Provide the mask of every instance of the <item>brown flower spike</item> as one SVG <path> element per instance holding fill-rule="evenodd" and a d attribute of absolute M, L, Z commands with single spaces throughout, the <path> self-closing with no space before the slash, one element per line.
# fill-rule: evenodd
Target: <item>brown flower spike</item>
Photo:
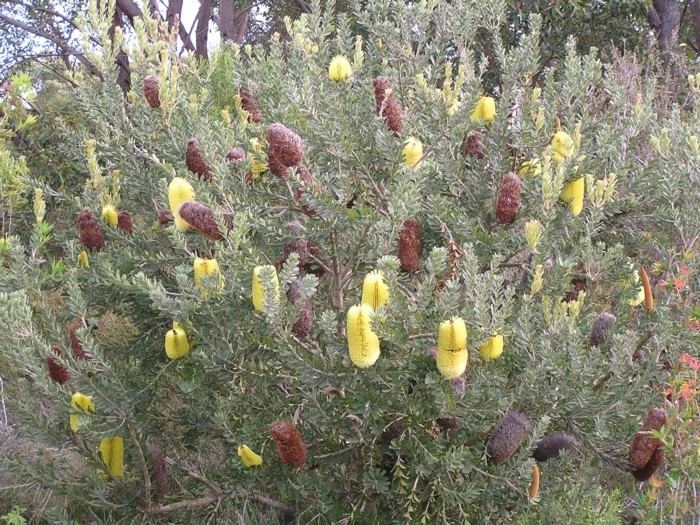
<path fill-rule="evenodd" d="M 100 223 L 94 213 L 89 210 L 84 210 L 79 213 L 76 221 L 79 231 L 80 239 L 83 245 L 87 248 L 94 251 L 98 251 L 104 246 L 104 234 Z"/>
<path fill-rule="evenodd" d="M 607 341 L 617 318 L 612 314 L 603 311 L 595 320 L 592 327 L 590 340 L 592 346 L 599 346 Z"/>
<path fill-rule="evenodd" d="M 241 107 L 249 114 L 248 119 L 250 122 L 259 123 L 262 118 L 262 114 L 258 104 L 256 100 L 251 93 L 247 90 L 243 88 L 239 88 L 239 95 L 241 99 Z"/>
<path fill-rule="evenodd" d="M 77 319 L 68 326 L 68 333 L 71 345 L 71 349 L 74 357 L 77 359 L 83 359 L 85 360 L 90 358 L 90 354 L 84 350 L 82 343 L 78 340 L 77 331 L 83 328 L 85 324 L 82 319 Z"/>
<path fill-rule="evenodd" d="M 180 216 L 191 226 L 207 237 L 213 240 L 223 240 L 223 236 L 220 232 L 213 213 L 208 207 L 201 203 L 194 201 L 187 201 L 181 205 L 179 212 Z"/>
<path fill-rule="evenodd" d="M 575 438 L 565 432 L 554 432 L 545 435 L 541 438 L 533 452 L 533 457 L 538 461 L 543 462 L 559 456 L 562 450 L 576 451 L 578 444 Z"/>
<path fill-rule="evenodd" d="M 420 264 L 420 225 L 416 219 L 409 219 L 404 222 L 399 235 L 398 248 L 398 257 L 400 262 L 400 266 L 403 271 L 410 272 L 418 271 Z"/>
<path fill-rule="evenodd" d="M 160 225 L 165 225 L 173 223 L 173 216 L 170 210 L 166 208 L 158 208 L 157 210 L 158 220 Z"/>
<path fill-rule="evenodd" d="M 511 223 L 514 221 L 519 209 L 521 197 L 521 184 L 519 176 L 513 172 L 510 172 L 504 176 L 499 189 L 495 211 L 498 222 L 503 223 Z"/>
<path fill-rule="evenodd" d="M 641 431 L 636 434 L 630 446 L 629 453 L 629 461 L 632 466 L 633 470 L 639 470 L 645 468 L 652 458 L 657 449 L 661 444 L 660 440 L 654 438 L 648 433 L 651 431 L 657 431 L 661 429 L 666 422 L 667 416 L 665 411 L 660 408 L 652 408 L 648 412 Z"/>
<path fill-rule="evenodd" d="M 132 221 L 131 216 L 128 211 L 121 211 L 118 215 L 118 219 L 117 228 L 122 231 L 130 235 L 133 234 L 133 225 Z"/>
<path fill-rule="evenodd" d="M 485 158 L 486 152 L 485 148 L 482 142 L 482 135 L 477 131 L 473 131 L 466 135 L 463 141 L 461 150 L 463 157 L 473 157 L 479 159 Z"/>
<path fill-rule="evenodd" d="M 654 473 L 664 462 L 664 453 L 662 448 L 658 447 L 650 459 L 643 468 L 631 471 L 636 480 L 642 482 L 648 480 Z"/>
<path fill-rule="evenodd" d="M 304 338 L 308 336 L 313 328 L 314 320 L 314 315 L 313 306 L 311 301 L 307 301 L 300 310 L 297 318 L 292 327 L 292 332 L 300 338 Z"/>
<path fill-rule="evenodd" d="M 159 108 L 161 104 L 159 97 L 159 78 L 153 75 L 149 75 L 143 79 L 143 90 L 144 96 L 147 102 L 151 108 Z"/>
<path fill-rule="evenodd" d="M 236 161 L 241 160 L 245 157 L 245 151 L 240 147 L 232 147 L 228 152 L 226 158 L 226 162 L 232 162 Z"/>
<path fill-rule="evenodd" d="M 387 123 L 387 127 L 396 134 L 400 134 L 402 127 L 402 110 L 400 105 L 393 94 L 386 95 L 386 90 L 391 88 L 389 82 L 385 77 L 380 76 L 374 79 L 373 83 L 375 99 L 375 110 L 377 115 L 383 117 Z"/>
<path fill-rule="evenodd" d="M 268 151 L 268 164 L 270 171 L 279 177 L 285 176 L 288 168 L 295 166 L 301 162 L 304 156 L 304 145 L 302 139 L 295 133 L 280 123 L 274 123 L 268 127 L 267 131 Z"/>
<path fill-rule="evenodd" d="M 493 463 L 497 465 L 502 464 L 514 454 L 531 429 L 531 424 L 526 416 L 516 411 L 509 411 L 503 417 L 495 426 L 492 431 L 486 447 L 487 453 Z"/>
<path fill-rule="evenodd" d="M 206 180 L 211 180 L 211 173 L 208 165 L 200 149 L 196 138 L 190 138 L 187 143 L 186 152 L 186 162 L 187 168 L 198 176 L 198 178 Z"/>
<path fill-rule="evenodd" d="M 57 360 L 52 356 L 48 356 L 47 361 L 48 371 L 51 378 L 59 384 L 63 384 L 70 379 L 70 373 L 66 368 L 59 364 Z M 64 354 L 59 347 L 53 346 L 51 350 L 53 354 L 60 357 Z"/>
<path fill-rule="evenodd" d="M 292 466 L 296 468 L 301 468 L 304 464 L 307 458 L 307 450 L 300 433 L 296 426 L 290 421 L 278 421 L 273 424 L 270 429 L 271 434 L 277 448 L 281 462 Z"/>

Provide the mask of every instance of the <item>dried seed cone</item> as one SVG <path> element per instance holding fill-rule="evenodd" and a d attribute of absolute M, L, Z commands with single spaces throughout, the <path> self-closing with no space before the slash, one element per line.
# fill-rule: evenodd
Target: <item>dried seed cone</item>
<path fill-rule="evenodd" d="M 347 315 L 347 334 L 349 354 L 350 358 L 354 365 L 360 368 L 367 368 L 371 366 L 376 362 L 380 355 L 380 342 L 378 336 L 371 330 L 371 318 L 373 314 L 373 308 L 366 304 L 360 304 L 350 308 Z"/>
<path fill-rule="evenodd" d="M 381 109 L 384 102 L 386 96 L 385 93 L 387 89 L 390 89 L 390 84 L 387 78 L 382 76 L 378 76 L 373 80 L 373 84 L 375 100 L 375 111 L 377 115 L 381 115 Z"/>
<path fill-rule="evenodd" d="M 301 289 L 302 289 L 301 279 L 298 278 L 290 282 L 287 292 L 286 291 L 287 298 L 293 305 L 302 298 L 302 293 Z"/>
<path fill-rule="evenodd" d="M 510 172 L 504 176 L 499 189 L 496 206 L 496 217 L 499 223 L 511 223 L 514 221 L 519 209 L 521 197 L 521 186 L 520 179 L 514 172 Z"/>
<path fill-rule="evenodd" d="M 313 328 L 314 320 L 314 313 L 311 301 L 308 301 L 300 310 L 297 318 L 292 327 L 292 332 L 300 338 L 305 338 L 310 334 Z"/>
<path fill-rule="evenodd" d="M 595 320 L 592 327 L 590 340 L 592 346 L 598 346 L 606 342 L 609 337 L 617 317 L 607 312 L 602 312 Z"/>
<path fill-rule="evenodd" d="M 386 122 L 389 129 L 398 135 L 401 131 L 402 125 L 402 110 L 400 105 L 396 99 L 392 94 L 386 95 L 386 90 L 391 88 L 389 82 L 385 77 L 379 77 L 375 78 L 373 82 L 375 101 L 375 110 L 377 115 L 383 117 Z"/>
<path fill-rule="evenodd" d="M 241 160 L 245 157 L 245 151 L 240 147 L 232 147 L 228 152 L 226 158 L 227 162 L 232 162 L 236 161 Z"/>
<path fill-rule="evenodd" d="M 213 213 L 208 207 L 201 203 L 194 201 L 186 201 L 179 209 L 179 215 L 191 226 L 207 237 L 213 240 L 223 240 L 223 236 L 220 232 Z"/>
<path fill-rule="evenodd" d="M 159 108 L 161 104 L 159 96 L 159 79 L 154 75 L 150 75 L 145 77 L 143 81 L 143 90 L 144 96 L 146 100 L 150 107 L 155 108 Z"/>
<path fill-rule="evenodd" d="M 150 474 L 152 485 L 155 488 L 154 493 L 154 501 L 157 502 L 162 501 L 168 490 L 168 476 L 167 465 L 159 447 L 154 442 L 150 442 L 147 444 L 151 460 Z"/>
<path fill-rule="evenodd" d="M 487 453 L 493 463 L 497 465 L 503 463 L 513 455 L 531 430 L 531 424 L 525 415 L 515 411 L 508 411 L 496 425 L 492 431 L 486 447 Z"/>
<path fill-rule="evenodd" d="M 482 142 L 482 136 L 477 130 L 466 135 L 463 141 L 461 152 L 464 157 L 472 157 L 480 159 L 485 158 L 486 152 L 485 148 Z"/>
<path fill-rule="evenodd" d="M 262 118 L 262 114 L 258 104 L 256 100 L 251 93 L 247 90 L 243 88 L 239 88 L 239 94 L 241 101 L 241 107 L 249 114 L 248 119 L 250 122 L 259 123 Z"/>
<path fill-rule="evenodd" d="M 643 468 L 631 471 L 636 480 L 642 482 L 647 481 L 664 462 L 664 453 L 662 448 L 658 447 L 654 452 L 651 458 Z"/>
<path fill-rule="evenodd" d="M 404 222 L 399 235 L 398 248 L 398 257 L 400 262 L 400 266 L 403 271 L 410 272 L 418 271 L 420 264 L 420 226 L 417 220 L 413 219 L 409 219 Z"/>
<path fill-rule="evenodd" d="M 187 167 L 191 172 L 196 174 L 200 179 L 211 180 L 211 173 L 206 161 L 199 147 L 198 141 L 194 138 L 190 138 L 187 143 L 186 152 L 186 163 Z"/>
<path fill-rule="evenodd" d="M 166 225 L 172 223 L 174 219 L 172 212 L 170 210 L 163 208 L 158 208 L 157 211 L 158 221 L 160 225 Z"/>
<path fill-rule="evenodd" d="M 47 359 L 47 366 L 50 377 L 59 384 L 63 384 L 70 379 L 70 373 L 66 368 L 59 364 L 57 360 L 50 355 Z M 55 346 L 51 348 L 51 352 L 55 355 L 60 357 L 64 354 L 61 349 Z"/>
<path fill-rule="evenodd" d="M 279 123 L 274 123 L 268 127 L 267 131 L 268 151 L 268 159 L 269 169 L 277 176 L 282 177 L 286 174 L 287 168 L 295 166 L 300 163 L 304 156 L 304 145 L 302 139 L 295 133 Z"/>
<path fill-rule="evenodd" d="M 123 211 L 118 214 L 117 228 L 122 231 L 130 235 L 133 234 L 133 223 L 129 212 Z"/>
<path fill-rule="evenodd" d="M 558 457 L 562 450 L 576 451 L 578 444 L 574 437 L 564 432 L 554 432 L 545 435 L 541 438 L 533 452 L 533 457 L 538 461 L 542 462 Z"/>
<path fill-rule="evenodd" d="M 79 340 L 77 336 L 77 331 L 85 326 L 84 322 L 80 319 L 77 319 L 68 326 L 68 333 L 71 345 L 71 349 L 73 356 L 77 359 L 89 359 L 90 355 L 85 351 L 83 346 Z"/>
<path fill-rule="evenodd" d="M 305 462 L 307 457 L 307 450 L 300 433 L 296 426 L 290 421 L 278 421 L 273 424 L 270 429 L 271 434 L 277 448 L 280 459 L 282 463 L 290 465 L 296 468 L 301 468 Z"/>
<path fill-rule="evenodd" d="M 94 251 L 99 251 L 104 245 L 104 234 L 100 223 L 94 213 L 89 210 L 82 210 L 75 221 L 78 227 L 81 243 L 87 248 Z"/>
<path fill-rule="evenodd" d="M 657 449 L 661 444 L 660 440 L 654 438 L 647 433 L 641 433 L 654 430 L 658 431 L 663 427 L 666 422 L 667 416 L 665 410 L 658 408 L 651 408 L 648 412 L 641 431 L 636 434 L 630 446 L 629 455 L 629 461 L 634 471 L 644 468 L 651 459 Z"/>
<path fill-rule="evenodd" d="M 446 321 L 442 322 L 439 327 L 436 360 L 438 370 L 445 379 L 450 380 L 458 378 L 465 372 L 468 360 L 467 339 L 467 330 L 463 318 L 456 317 Z"/>

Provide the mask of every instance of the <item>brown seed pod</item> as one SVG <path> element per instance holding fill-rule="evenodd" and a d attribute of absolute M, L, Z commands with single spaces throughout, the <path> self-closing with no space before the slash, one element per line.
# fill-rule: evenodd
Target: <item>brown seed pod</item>
<path fill-rule="evenodd" d="M 241 107 L 249 114 L 248 119 L 250 122 L 259 123 L 262 118 L 262 114 L 258 104 L 256 100 L 251 93 L 247 90 L 241 87 L 239 90 L 239 95 L 241 99 Z"/>
<path fill-rule="evenodd" d="M 290 465 L 296 468 L 301 468 L 307 459 L 307 450 L 299 431 L 292 421 L 277 421 L 271 426 L 270 431 L 278 451 L 279 456 L 282 463 Z"/>
<path fill-rule="evenodd" d="M 286 173 L 287 168 L 295 166 L 300 163 L 304 156 L 304 145 L 302 139 L 295 133 L 280 123 L 273 123 L 267 129 L 268 153 L 268 167 L 276 176 L 283 177 Z"/>
<path fill-rule="evenodd" d="M 187 167 L 191 172 L 196 174 L 200 179 L 211 180 L 211 174 L 210 169 L 200 149 L 196 138 L 190 138 L 187 143 L 186 152 L 186 163 Z"/>
<path fill-rule="evenodd" d="M 245 151 L 240 147 L 232 147 L 228 152 L 226 158 L 226 162 L 232 162 L 236 161 L 241 160 L 245 157 Z"/>
<path fill-rule="evenodd" d="M 153 501 L 158 502 L 163 500 L 168 490 L 168 474 L 167 465 L 158 445 L 149 441 L 147 445 L 151 458 L 151 462 L 150 475 L 152 484 L 155 488 Z"/>
<path fill-rule="evenodd" d="M 545 435 L 541 438 L 533 452 L 533 456 L 536 461 L 544 462 L 552 458 L 557 458 L 562 450 L 576 451 L 578 447 L 578 444 L 574 437 L 564 432 L 554 432 Z"/>
<path fill-rule="evenodd" d="M 86 325 L 82 319 L 75 319 L 68 327 L 68 333 L 71 345 L 71 349 L 74 357 L 77 359 L 81 359 L 85 360 L 91 357 L 89 353 L 85 351 L 83 346 L 77 336 L 77 331 L 83 328 Z"/>
<path fill-rule="evenodd" d="M 654 453 L 661 443 L 660 440 L 654 438 L 647 432 L 660 430 L 666 422 L 667 416 L 665 411 L 660 408 L 652 408 L 648 412 L 641 431 L 636 434 L 630 446 L 629 453 L 629 460 L 633 470 L 640 470 L 650 461 Z"/>
<path fill-rule="evenodd" d="M 633 470 L 632 473 L 636 480 L 642 482 L 648 480 L 654 473 L 664 462 L 664 453 L 662 447 L 657 447 L 649 461 L 641 469 Z"/>
<path fill-rule="evenodd" d="M 514 221 L 519 209 L 521 197 L 521 184 L 519 176 L 513 172 L 510 172 L 503 177 L 498 193 L 495 213 L 497 221 L 501 223 L 511 223 Z"/>
<path fill-rule="evenodd" d="M 481 133 L 477 131 L 473 131 L 466 135 L 463 141 L 461 151 L 463 157 L 472 157 L 480 159 L 485 158 L 486 152 L 484 145 L 483 145 Z"/>
<path fill-rule="evenodd" d="M 591 345 L 598 346 L 606 342 L 609 337 L 617 317 L 607 312 L 603 312 L 594 321 L 591 331 Z"/>
<path fill-rule="evenodd" d="M 89 210 L 82 210 L 75 221 L 78 227 L 81 243 L 87 248 L 94 251 L 99 251 L 104 245 L 104 234 L 100 223 L 94 213 Z"/>
<path fill-rule="evenodd" d="M 400 266 L 403 271 L 410 272 L 418 271 L 420 264 L 420 226 L 417 220 L 413 219 L 409 219 L 404 222 L 399 235 L 398 248 L 398 257 L 400 262 Z"/>
<path fill-rule="evenodd" d="M 292 332 L 300 338 L 305 338 L 311 333 L 314 323 L 314 315 L 313 306 L 311 301 L 307 301 L 305 305 L 300 309 L 296 320 L 292 327 Z"/>
<path fill-rule="evenodd" d="M 167 225 L 173 223 L 173 216 L 170 210 L 166 208 L 158 208 L 157 210 L 158 220 L 160 225 Z"/>
<path fill-rule="evenodd" d="M 526 416 L 516 411 L 508 411 L 496 425 L 492 431 L 486 447 L 487 453 L 493 463 L 497 465 L 502 464 L 514 454 L 531 429 L 530 423 Z"/>
<path fill-rule="evenodd" d="M 644 307 L 647 312 L 652 312 L 654 304 L 653 294 L 650 282 L 648 275 L 646 271 L 642 266 L 639 270 L 639 275 L 641 280 L 644 292 Z"/>
<path fill-rule="evenodd" d="M 47 366 L 50 377 L 59 384 L 63 384 L 70 379 L 70 373 L 66 368 L 59 364 L 57 360 L 52 355 L 47 358 Z M 53 346 L 50 351 L 55 355 L 60 357 L 64 354 L 59 347 Z"/>
<path fill-rule="evenodd" d="M 118 219 L 117 228 L 121 230 L 130 235 L 133 234 L 133 225 L 132 221 L 131 216 L 128 211 L 122 211 L 118 213 Z"/>
<path fill-rule="evenodd" d="M 161 104 L 159 97 L 159 79 L 154 75 L 150 75 L 145 77 L 143 81 L 143 89 L 144 97 L 151 108 L 159 108 Z"/>
<path fill-rule="evenodd" d="M 213 240 L 223 240 L 223 236 L 220 232 L 213 213 L 208 207 L 201 203 L 194 201 L 187 201 L 181 205 L 179 212 L 180 216 L 191 226 L 207 237 Z"/>

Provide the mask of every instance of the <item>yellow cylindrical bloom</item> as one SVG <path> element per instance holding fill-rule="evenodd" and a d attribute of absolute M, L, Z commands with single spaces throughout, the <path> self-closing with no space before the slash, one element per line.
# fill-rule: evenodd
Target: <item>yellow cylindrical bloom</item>
<path fill-rule="evenodd" d="M 100 454 L 110 476 L 117 478 L 123 477 L 124 468 L 123 463 L 124 449 L 123 438 L 120 436 L 104 437 L 100 442 L 99 449 Z"/>
<path fill-rule="evenodd" d="M 439 327 L 438 338 L 438 348 L 436 357 L 437 367 L 439 371 L 444 378 L 449 380 L 454 379 L 460 376 L 465 372 L 468 360 L 467 339 L 467 330 L 463 318 L 456 317 L 446 321 L 442 322 Z"/>
<path fill-rule="evenodd" d="M 204 277 L 212 275 L 218 275 L 219 279 L 219 284 L 222 289 L 224 285 L 223 278 L 221 275 L 218 263 L 215 259 L 200 258 L 198 256 L 193 263 L 194 279 L 194 283 L 196 287 L 201 288 L 203 284 Z"/>
<path fill-rule="evenodd" d="M 89 261 L 89 257 L 86 251 L 82 250 L 78 256 L 78 264 L 84 268 L 89 268 L 90 265 Z"/>
<path fill-rule="evenodd" d="M 480 350 L 480 354 L 483 358 L 487 360 L 491 360 L 496 359 L 502 355 L 504 342 L 503 341 L 503 336 L 499 334 L 495 334 L 490 338 L 481 346 Z"/>
<path fill-rule="evenodd" d="M 380 354 L 380 344 L 378 336 L 371 330 L 371 318 L 373 314 L 372 306 L 361 304 L 350 308 L 347 315 L 347 335 L 349 352 L 350 358 L 354 365 L 360 368 L 367 368 L 373 365 L 377 360 Z"/>
<path fill-rule="evenodd" d="M 166 333 L 164 346 L 167 357 L 173 360 L 183 357 L 190 352 L 190 346 L 186 332 L 177 322 L 173 322 L 173 328 Z"/>
<path fill-rule="evenodd" d="M 275 300 L 279 300 L 280 289 L 279 282 L 275 267 L 271 265 L 263 265 L 261 266 L 256 266 L 253 271 L 252 288 L 252 299 L 255 310 L 259 312 L 263 312 L 265 303 L 265 297 L 264 290 L 261 279 L 261 272 L 267 268 L 272 270 L 273 280 L 275 287 Z"/>
<path fill-rule="evenodd" d="M 262 457 L 253 451 L 246 445 L 240 445 L 237 452 L 243 465 L 248 468 L 261 465 L 263 461 Z"/>
<path fill-rule="evenodd" d="M 71 412 L 69 416 L 69 426 L 73 432 L 78 432 L 80 428 L 80 423 L 81 413 L 89 414 L 95 412 L 95 405 L 92 397 L 75 391 L 71 398 Z"/>
<path fill-rule="evenodd" d="M 585 189 L 584 177 L 580 177 L 564 185 L 560 198 L 569 204 L 569 210 L 574 216 L 578 216 L 581 212 L 583 208 Z"/>
<path fill-rule="evenodd" d="M 116 209 L 112 204 L 103 206 L 101 214 L 102 218 L 110 227 L 115 228 L 118 223 L 118 213 Z"/>
<path fill-rule="evenodd" d="M 518 171 L 518 175 L 521 177 L 534 177 L 542 175 L 542 166 L 540 160 L 536 158 L 533 158 L 523 163 Z"/>
<path fill-rule="evenodd" d="M 188 181 L 180 177 L 175 177 L 170 183 L 168 189 L 168 199 L 171 212 L 173 216 L 175 225 L 178 230 L 183 232 L 188 230 L 191 226 L 179 215 L 179 210 L 184 202 L 195 200 L 195 194 L 194 190 Z"/>
<path fill-rule="evenodd" d="M 372 307 L 375 310 L 383 306 L 388 302 L 389 296 L 389 291 L 387 286 L 383 279 L 383 274 L 379 271 L 375 270 L 367 274 L 364 280 L 363 287 L 362 298 L 361 302 Z"/>
<path fill-rule="evenodd" d="M 639 272 L 633 270 L 632 277 L 632 283 L 634 287 L 638 289 L 638 294 L 627 302 L 631 306 L 637 306 L 641 304 L 645 301 L 646 297 L 644 288 L 640 282 Z"/>
<path fill-rule="evenodd" d="M 421 160 L 423 156 L 423 146 L 420 140 L 414 137 L 409 137 L 405 143 L 402 150 L 402 154 L 404 162 L 408 167 L 414 168 Z"/>
<path fill-rule="evenodd" d="M 352 68 L 347 58 L 341 55 L 336 55 L 331 61 L 329 65 L 328 72 L 329 79 L 333 81 L 340 82 L 340 81 L 347 82 L 352 75 Z"/>
<path fill-rule="evenodd" d="M 495 101 L 493 97 L 485 96 L 481 96 L 470 116 L 470 120 L 473 122 L 483 122 L 490 123 L 494 120 L 496 111 L 495 106 Z"/>
<path fill-rule="evenodd" d="M 562 161 L 574 154 L 574 142 L 570 135 L 563 131 L 557 131 L 553 136 L 551 140 L 551 147 L 554 154 L 554 158 L 558 161 Z"/>

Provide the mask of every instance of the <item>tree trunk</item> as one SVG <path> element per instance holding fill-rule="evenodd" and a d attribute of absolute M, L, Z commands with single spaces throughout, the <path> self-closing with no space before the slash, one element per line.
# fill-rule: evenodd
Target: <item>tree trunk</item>
<path fill-rule="evenodd" d="M 208 36 L 209 24 L 212 9 L 211 0 L 200 0 L 200 8 L 198 14 L 198 19 L 196 31 L 196 45 L 195 56 L 206 59 L 208 58 Z"/>
<path fill-rule="evenodd" d="M 115 62 L 117 69 L 117 83 L 120 87 L 125 95 L 131 90 L 131 73 L 128 56 L 122 47 L 120 48 Z M 116 6 L 112 24 L 108 32 L 110 39 L 113 39 L 117 27 L 123 27 L 122 10 Z"/>
<path fill-rule="evenodd" d="M 680 20 L 680 5 L 679 0 L 654 0 L 648 11 L 648 20 L 656 35 L 660 49 L 664 52 L 670 52 L 677 46 Z"/>
<path fill-rule="evenodd" d="M 690 0 L 689 7 L 691 12 L 693 29 L 694 37 L 694 44 L 696 53 L 700 53 L 700 0 Z"/>

